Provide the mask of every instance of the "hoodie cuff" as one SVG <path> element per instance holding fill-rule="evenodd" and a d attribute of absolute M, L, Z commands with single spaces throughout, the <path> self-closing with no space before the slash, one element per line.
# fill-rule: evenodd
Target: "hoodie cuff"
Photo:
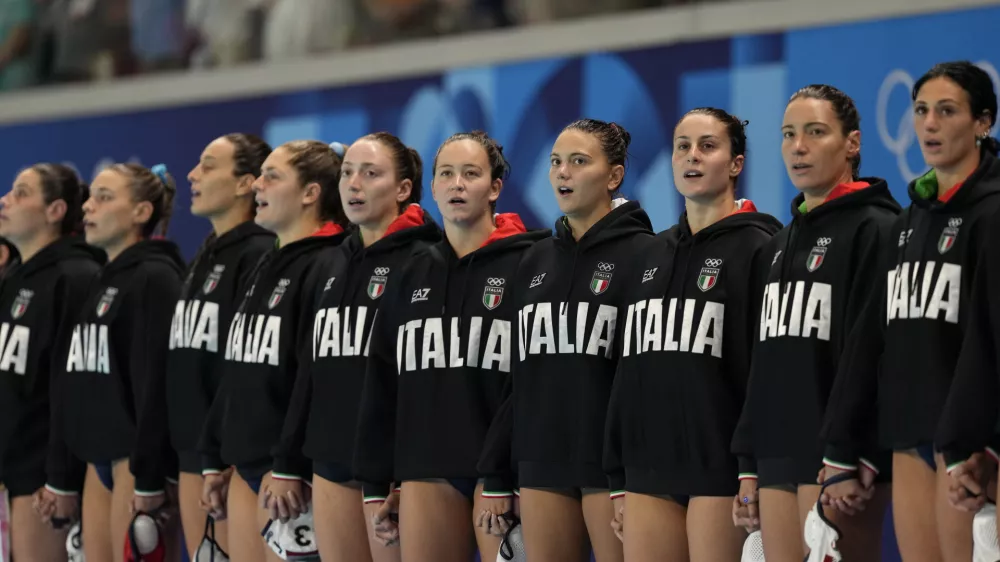
<path fill-rule="evenodd" d="M 140 477 L 136 476 L 135 481 L 134 493 L 136 496 L 151 497 L 165 494 L 165 479 L 162 477 Z"/>
<path fill-rule="evenodd" d="M 80 495 L 80 492 L 78 491 L 69 490 L 57 487 L 49 483 L 44 486 L 47 491 L 59 496 L 70 497 L 75 497 Z"/>
<path fill-rule="evenodd" d="M 390 483 L 375 483 L 363 482 L 362 487 L 363 501 L 365 504 L 374 503 L 379 503 L 383 502 L 387 499 L 391 489 Z"/>
<path fill-rule="evenodd" d="M 501 476 L 485 477 L 482 494 L 482 498 L 513 498 L 513 484 L 512 479 Z"/>
<path fill-rule="evenodd" d="M 285 457 L 274 457 L 272 467 L 272 478 L 288 480 L 304 480 L 310 471 L 305 469 L 303 462 L 297 459 L 292 459 Z"/>
<path fill-rule="evenodd" d="M 740 480 L 749 479 L 757 479 L 757 466 L 755 457 L 743 456 L 738 456 L 738 471 Z"/>
<path fill-rule="evenodd" d="M 955 468 L 970 458 L 971 454 L 961 450 L 955 449 L 949 449 L 940 451 L 943 457 L 944 463 L 946 467 L 946 472 L 950 473 Z"/>
<path fill-rule="evenodd" d="M 841 447 L 826 445 L 823 461 L 824 465 L 843 470 L 856 470 L 859 462 L 859 456 L 853 448 L 849 447 Z"/>
<path fill-rule="evenodd" d="M 81 470 L 76 470 L 53 472 L 49 473 L 45 487 L 51 492 L 58 495 L 67 496 L 71 496 L 78 495 L 82 492 L 85 476 L 86 465 L 81 465 Z"/>
<path fill-rule="evenodd" d="M 214 474 L 220 474 L 224 472 L 227 467 L 219 456 L 216 455 L 202 454 L 202 475 L 204 476 Z"/>

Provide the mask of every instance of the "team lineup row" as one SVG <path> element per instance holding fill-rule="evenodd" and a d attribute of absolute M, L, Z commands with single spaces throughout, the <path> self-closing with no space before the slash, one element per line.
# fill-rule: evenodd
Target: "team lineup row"
<path fill-rule="evenodd" d="M 179 560 L 178 522 L 192 560 L 223 551 L 234 561 L 258 562 L 312 554 L 326 561 L 403 562 L 493 560 L 519 532 L 528 561 L 596 561 L 739 560 L 749 533 L 759 530 L 767 562 L 830 554 L 833 545 L 802 537 L 811 508 L 821 502 L 829 530 L 840 529 L 836 549 L 849 560 L 879 560 L 883 514 L 891 498 L 900 553 L 908 561 L 972 560 L 972 518 L 993 494 L 997 475 L 1000 300 L 989 291 L 1000 277 L 1000 144 L 990 136 L 998 102 L 989 75 L 966 61 L 932 67 L 913 87 L 913 120 L 929 172 L 909 184 L 910 205 L 901 209 L 884 180 L 860 175 L 860 117 L 850 97 L 830 85 L 808 85 L 790 97 L 781 126 L 782 155 L 797 194 L 788 226 L 736 196 L 746 154 L 745 122 L 717 107 L 693 109 L 677 122 L 672 143 L 674 184 L 686 202 L 678 224 L 656 235 L 639 203 L 621 197 L 630 136 L 620 125 L 585 118 L 567 125 L 552 147 L 549 176 L 562 214 L 552 230 L 528 230 L 516 214 L 495 212 L 509 168 L 500 146 L 484 132 L 455 133 L 440 146 L 432 161 L 431 195 L 443 218 L 440 226 L 421 208 L 423 160 L 391 133 L 371 133 L 349 144 L 294 140 L 274 149 L 252 134 L 229 134 L 210 142 L 189 174 L 193 215 L 210 220 L 213 230 L 189 265 L 166 238 L 176 186 L 165 166 L 111 165 L 86 184 L 62 164 L 25 167 L 0 203 L 0 233 L 20 255 L 4 273 L 0 291 L 0 478 L 12 497 L 14 560 L 66 560 L 66 527 L 81 519 L 83 550 L 88 561 L 128 560 L 121 547 L 136 513 L 153 514 L 163 531 L 147 559 Z"/>

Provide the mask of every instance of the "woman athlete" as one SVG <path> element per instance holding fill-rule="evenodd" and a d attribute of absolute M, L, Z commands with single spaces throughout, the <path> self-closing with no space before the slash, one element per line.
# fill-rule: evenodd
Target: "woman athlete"
<path fill-rule="evenodd" d="M 432 192 L 443 217 L 445 239 L 412 256 L 390 288 L 373 330 L 361 406 L 354 470 L 364 487 L 366 510 L 375 517 L 375 533 L 387 543 L 399 538 L 403 562 L 468 562 L 475 540 L 482 560 L 495 559 L 501 539 L 472 524 L 485 505 L 477 464 L 490 423 L 502 401 L 502 391 L 509 377 L 513 350 L 512 302 L 518 290 L 510 285 L 521 257 L 534 242 L 549 235 L 547 231 L 527 232 L 517 214 L 493 214 L 508 168 L 500 146 L 483 132 L 454 134 L 442 144 L 434 160 Z M 401 482 L 401 494 L 389 493 L 392 481 Z M 389 516 L 398 504 L 399 528 Z M 509 489 L 505 501 L 511 504 Z"/>
<path fill-rule="evenodd" d="M 320 257 L 324 263 L 316 271 L 322 281 L 310 305 L 313 324 L 310 345 L 310 360 L 301 364 L 273 470 L 286 473 L 296 456 L 303 455 L 312 461 L 312 501 L 316 536 L 321 559 L 332 562 L 374 561 L 391 562 L 400 560 L 399 545 L 385 546 L 375 539 L 364 509 L 360 483 L 353 478 L 352 465 L 358 414 L 372 325 L 388 290 L 413 253 L 440 240 L 442 231 L 419 205 L 422 192 L 422 164 L 419 155 L 390 133 L 378 132 L 359 138 L 346 151 L 340 179 L 340 197 L 348 220 L 356 227 L 341 246 L 324 251 Z M 304 493 L 302 482 L 288 480 L 272 483 L 271 518 L 284 520 L 295 519 L 301 512 L 281 498 Z"/>
<path fill-rule="evenodd" d="M 803 525 L 819 494 L 816 475 L 823 465 L 822 445 L 818 438 L 848 334 L 858 324 L 862 308 L 882 281 L 874 272 L 889 230 L 900 210 L 882 178 L 860 178 L 860 117 L 851 98 L 829 85 L 811 85 L 797 91 L 787 104 L 782 125 L 782 153 L 789 178 L 800 192 L 791 203 L 792 221 L 764 248 L 754 282 L 761 299 L 748 395 L 734 449 L 741 457 L 741 487 L 734 509 L 742 527 L 756 526 L 745 520 L 759 517 L 766 559 L 799 561 L 804 558 Z M 860 472 L 864 487 L 858 491 L 872 504 L 863 512 L 856 504 L 845 513 L 829 507 L 825 512 L 842 532 L 838 547 L 847 559 L 879 560 L 883 514 L 889 499 L 888 480 L 892 470 L 886 454 L 867 449 L 864 462 L 857 465 L 829 463 L 834 467 Z M 877 487 L 870 488 L 877 469 Z M 774 408 L 776 398 L 783 406 Z"/>
<path fill-rule="evenodd" d="M 271 479 L 301 479 L 308 469 L 272 474 L 272 448 L 278 443 L 304 345 L 311 336 L 311 319 L 306 311 L 315 292 L 313 271 L 316 256 L 322 249 L 339 244 L 344 239 L 346 222 L 337 189 L 342 156 L 320 141 L 293 141 L 276 148 L 263 163 L 260 177 L 252 184 L 257 208 L 255 223 L 278 236 L 275 246 L 264 255 L 247 278 L 226 339 L 221 386 L 211 408 L 199 449 L 203 452 L 204 482 L 202 501 L 215 519 L 228 515 L 230 559 L 249 562 L 280 559 L 261 540 L 261 531 L 269 522 L 269 512 L 257 504 L 267 502 Z"/>
<path fill-rule="evenodd" d="M 82 204 L 89 190 L 72 169 L 59 164 L 40 163 L 25 169 L 17 176 L 10 191 L 0 199 L 0 234 L 17 249 L 6 268 L 0 290 L 0 478 L 7 491 L 11 509 L 11 555 L 19 560 L 46 562 L 65 560 L 66 525 L 79 515 L 79 496 L 83 483 L 83 470 L 47 470 L 46 460 L 51 427 L 60 423 L 58 403 L 50 400 L 57 376 L 62 367 L 72 327 L 91 282 L 95 278 L 106 256 L 82 240 Z M 51 431 L 55 443 L 61 447 L 58 428 Z M 43 520 L 32 511 L 32 495 Z"/>
<path fill-rule="evenodd" d="M 176 184 L 162 164 L 151 170 L 136 164 L 115 164 L 98 173 L 83 208 L 87 242 L 105 251 L 109 261 L 88 289 L 82 309 L 75 321 L 58 389 L 66 443 L 73 456 L 88 463 L 83 498 L 83 543 L 87 560 L 123 560 L 123 544 L 133 512 L 159 512 L 169 506 L 167 479 L 176 477 L 176 459 L 170 446 L 166 415 L 166 359 L 171 315 L 181 287 L 182 258 L 175 243 L 163 240 L 172 212 Z M 169 560 L 179 555 L 174 533 L 169 525 L 165 534 Z"/>
<path fill-rule="evenodd" d="M 745 281 L 762 248 L 782 226 L 774 217 L 757 212 L 751 200 L 736 200 L 737 183 L 745 164 L 746 143 L 745 124 L 719 108 L 696 108 L 684 115 L 674 128 L 672 163 L 675 187 L 685 200 L 685 210 L 676 226 L 637 246 L 626 283 L 628 298 L 621 336 L 623 347 L 608 414 L 606 469 L 625 480 L 624 555 L 629 562 L 668 560 L 717 561 L 739 559 L 746 533 L 733 527 L 728 517 L 737 487 L 737 459 L 728 451 L 745 394 L 758 296 Z"/>
<path fill-rule="evenodd" d="M 933 449 L 935 433 L 950 390 L 969 315 L 971 287 L 988 222 L 1000 206 L 1000 164 L 995 155 L 998 145 L 988 134 L 996 120 L 997 100 L 989 74 L 967 61 L 937 64 L 916 82 L 912 91 L 914 124 L 924 157 L 931 170 L 908 185 L 911 204 L 895 222 L 881 254 L 880 270 L 885 279 L 857 329 L 853 330 L 832 394 L 826 420 L 826 477 L 838 472 L 837 465 L 856 465 L 862 447 L 871 442 L 877 412 L 878 444 L 893 451 L 893 512 L 899 549 L 905 561 L 932 562 L 972 559 L 972 514 L 954 509 L 948 503 L 946 463 Z M 983 473 L 983 479 L 996 470 L 991 465 Z M 835 498 L 848 493 L 830 491 Z"/>
<path fill-rule="evenodd" d="M 623 183 L 630 136 L 620 125 L 586 118 L 566 125 L 551 150 L 549 179 L 563 215 L 555 223 L 555 236 L 543 241 L 527 252 L 513 286 L 519 293 L 517 323 L 518 354 L 513 365 L 513 391 L 508 422 L 513 424 L 513 461 L 520 487 L 520 510 L 527 559 L 576 562 L 589 559 L 591 548 L 599 562 L 622 561 L 622 546 L 610 527 L 614 507 L 608 496 L 609 480 L 601 465 L 606 410 L 617 363 L 616 332 L 623 319 L 618 317 L 619 307 L 625 303 L 627 273 L 635 257 L 634 246 L 653 236 L 649 219 L 638 203 L 615 197 Z M 621 483 L 612 478 L 611 491 L 619 492 Z"/>
<path fill-rule="evenodd" d="M 175 305 L 167 361 L 167 402 L 172 446 L 177 450 L 179 465 L 179 505 L 186 547 L 192 559 L 200 544 L 205 527 L 205 514 L 200 504 L 202 491 L 201 460 L 196 447 L 208 410 L 219 387 L 223 348 L 228 327 L 242 294 L 238 292 L 239 282 L 274 243 L 274 235 L 254 223 L 255 205 L 251 188 L 272 148 L 255 135 L 233 133 L 215 139 L 203 151 L 198 164 L 187 174 L 192 188 L 191 212 L 194 216 L 208 219 L 212 225 L 212 232 L 199 249 L 187 271 L 180 298 Z M 216 522 L 215 539 L 225 551 L 228 544 L 225 523 Z"/>

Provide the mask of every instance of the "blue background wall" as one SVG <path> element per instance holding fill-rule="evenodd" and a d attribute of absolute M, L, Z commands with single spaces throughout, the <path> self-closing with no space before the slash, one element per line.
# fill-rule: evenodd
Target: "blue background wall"
<path fill-rule="evenodd" d="M 937 61 L 970 58 L 994 73 L 1000 57 L 990 39 L 1000 18 L 1000 7 L 673 45 L 664 47 L 462 69 L 419 78 L 143 112 L 20 125 L 0 129 L 0 181 L 11 181 L 20 167 L 41 160 L 69 161 L 89 178 L 102 163 L 134 159 L 148 165 L 163 161 L 180 178 L 194 165 L 205 143 L 229 131 L 257 132 L 274 144 L 299 137 L 349 142 L 370 131 L 390 130 L 431 160 L 439 143 L 454 131 L 485 128 L 503 144 L 514 169 L 500 202 L 500 210 L 520 212 L 531 226 L 549 226 L 559 214 L 547 180 L 548 152 L 562 126 L 581 116 L 619 121 L 633 134 L 625 194 L 642 201 L 659 230 L 674 224 L 684 204 L 672 186 L 669 148 L 673 125 L 684 111 L 704 104 L 723 107 L 750 121 L 748 164 L 740 185 L 744 195 L 756 200 L 758 207 L 785 220 L 794 191 L 785 174 L 780 155 L 780 125 L 785 102 L 796 88 L 815 82 L 831 83 L 854 97 L 862 115 L 863 173 L 885 177 L 904 205 L 906 182 L 924 169 L 911 124 L 908 92 L 914 80 Z M 187 184 L 181 181 L 179 205 L 170 233 L 190 256 L 208 229 L 207 223 L 190 216 Z M 425 207 L 438 214 L 427 189 Z"/>
<path fill-rule="evenodd" d="M 430 161 L 439 143 L 454 131 L 485 128 L 503 144 L 514 169 L 500 202 L 500 210 L 521 213 L 530 226 L 549 226 L 559 214 L 547 180 L 548 152 L 561 127 L 582 115 L 621 122 L 633 135 L 625 194 L 642 201 L 659 230 L 673 225 L 684 204 L 672 186 L 669 146 L 674 123 L 687 109 L 708 104 L 723 107 L 750 121 L 748 163 L 740 189 L 762 209 L 786 220 L 794 191 L 785 174 L 780 155 L 780 125 L 785 102 L 796 88 L 818 82 L 835 85 L 855 98 L 862 116 L 863 174 L 886 177 L 897 198 L 905 204 L 907 182 L 924 169 L 910 119 L 909 92 L 915 78 L 937 62 L 962 58 L 980 63 L 995 76 L 999 57 L 993 40 L 1000 7 L 896 19 L 674 45 L 657 48 L 461 69 L 419 78 L 127 114 L 27 124 L 0 129 L 0 181 L 11 181 L 21 167 L 39 161 L 70 161 L 88 178 L 106 161 L 136 160 L 148 165 L 163 162 L 180 178 L 195 164 L 205 143 L 230 131 L 256 132 L 276 144 L 299 137 L 349 142 L 372 130 L 393 131 Z M 209 226 L 188 214 L 189 193 L 183 181 L 171 234 L 191 257 Z M 425 206 L 437 215 L 428 191 Z"/>

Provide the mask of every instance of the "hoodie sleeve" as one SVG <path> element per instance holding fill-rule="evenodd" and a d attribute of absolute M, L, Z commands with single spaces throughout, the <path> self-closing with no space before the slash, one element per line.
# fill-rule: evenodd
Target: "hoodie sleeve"
<path fill-rule="evenodd" d="M 133 398 L 136 408 L 136 438 L 130 458 L 130 469 L 135 478 L 135 494 L 140 495 L 157 495 L 163 493 L 165 479 L 175 475 L 176 459 L 170 443 L 167 421 L 166 388 L 166 368 L 170 327 L 175 305 L 180 295 L 181 283 L 178 273 L 151 270 L 139 299 L 133 305 L 130 349 L 129 354 L 129 376 L 132 382 Z"/>
<path fill-rule="evenodd" d="M 767 245 L 757 248 L 750 269 L 750 279 L 746 318 L 748 324 L 746 333 L 750 338 L 746 345 L 744 363 L 748 367 L 742 374 L 742 388 L 743 406 L 734 433 L 731 448 L 738 460 L 738 476 L 740 480 L 757 478 L 757 469 L 752 446 L 751 404 L 748 399 L 749 389 L 753 383 L 751 377 L 753 357 L 753 346 L 759 341 L 764 289 L 770 269 L 768 253 L 763 250 Z"/>
<path fill-rule="evenodd" d="M 878 370 L 884 347 L 887 288 L 886 274 L 895 245 L 890 235 L 891 229 L 883 227 L 864 230 L 857 238 L 863 242 L 854 272 L 845 326 L 845 342 L 827 405 L 821 437 L 825 443 L 824 464 L 836 468 L 854 470 L 860 461 L 877 471 L 877 467 L 861 457 L 864 451 L 874 449 L 877 412 Z"/>
<path fill-rule="evenodd" d="M 514 481 L 511 452 L 513 429 L 513 371 L 517 363 L 515 359 L 512 363 L 512 373 L 508 378 L 502 391 L 503 400 L 495 415 L 485 438 L 483 449 L 477 468 L 480 474 L 484 478 L 483 497 L 492 498 L 513 497 Z"/>
<path fill-rule="evenodd" d="M 394 462 L 398 371 L 396 365 L 394 323 L 391 311 L 398 309 L 400 300 L 398 288 L 405 284 L 401 282 L 390 284 L 386 297 L 392 297 L 389 301 L 380 306 L 374 320 L 360 406 L 353 469 L 355 476 L 362 484 L 362 490 L 365 503 L 384 501 L 388 496 L 394 472 Z"/>
<path fill-rule="evenodd" d="M 519 364 L 519 348 L 513 347 L 520 345 L 520 312 L 524 304 L 519 296 L 515 296 L 509 315 L 510 322 L 513 327 L 512 349 L 510 351 L 512 357 L 510 373 L 501 392 L 502 400 L 495 414 L 485 438 L 477 468 L 480 474 L 484 478 L 483 497 L 492 498 L 513 497 L 516 481 L 512 455 L 514 424 L 514 380 Z M 519 281 L 525 252 L 514 278 Z"/>
<path fill-rule="evenodd" d="M 68 350 L 73 328 L 87 299 L 89 291 L 98 272 L 98 267 L 95 263 L 91 268 L 82 268 L 78 271 L 64 277 L 56 290 L 56 311 L 57 324 L 55 340 L 53 343 L 54 357 L 50 364 L 49 382 L 50 402 L 50 426 L 49 443 L 46 467 L 47 473 L 46 489 L 60 495 L 77 495 L 82 489 L 87 465 L 73 455 L 65 444 L 62 393 L 60 378 L 64 374 Z"/>
<path fill-rule="evenodd" d="M 625 495 L 626 478 L 622 454 L 623 447 L 622 442 L 622 405 L 625 381 L 626 376 L 622 371 L 622 362 L 619 360 L 611 391 L 606 418 L 602 466 L 608 478 L 611 499 L 616 499 Z"/>
<path fill-rule="evenodd" d="M 227 377 L 225 365 L 219 367 L 223 370 L 222 379 L 218 390 L 210 406 L 202 429 L 197 448 L 202 460 L 202 475 L 220 474 L 227 468 L 221 457 L 221 433 L 223 416 L 227 406 Z"/>
<path fill-rule="evenodd" d="M 1000 392 L 1000 373 L 998 359 L 1000 348 L 1000 299 L 995 298 L 995 289 L 1000 281 L 1000 221 L 993 219 L 978 259 L 978 266 L 973 278 L 968 323 L 951 387 L 938 427 L 935 442 L 942 454 L 949 471 L 974 453 L 985 449 L 997 458 L 996 428 L 998 417 L 997 397 Z"/>
<path fill-rule="evenodd" d="M 280 438 L 272 450 L 273 460 L 272 478 L 300 480 L 309 476 L 310 461 L 302 453 L 307 427 L 311 403 L 312 389 L 312 372 L 314 331 L 313 320 L 315 314 L 314 297 L 317 291 L 317 281 L 320 275 L 321 267 L 313 267 L 308 280 L 301 290 L 305 299 L 300 308 L 300 317 L 295 340 L 298 344 L 295 379 Z"/>

